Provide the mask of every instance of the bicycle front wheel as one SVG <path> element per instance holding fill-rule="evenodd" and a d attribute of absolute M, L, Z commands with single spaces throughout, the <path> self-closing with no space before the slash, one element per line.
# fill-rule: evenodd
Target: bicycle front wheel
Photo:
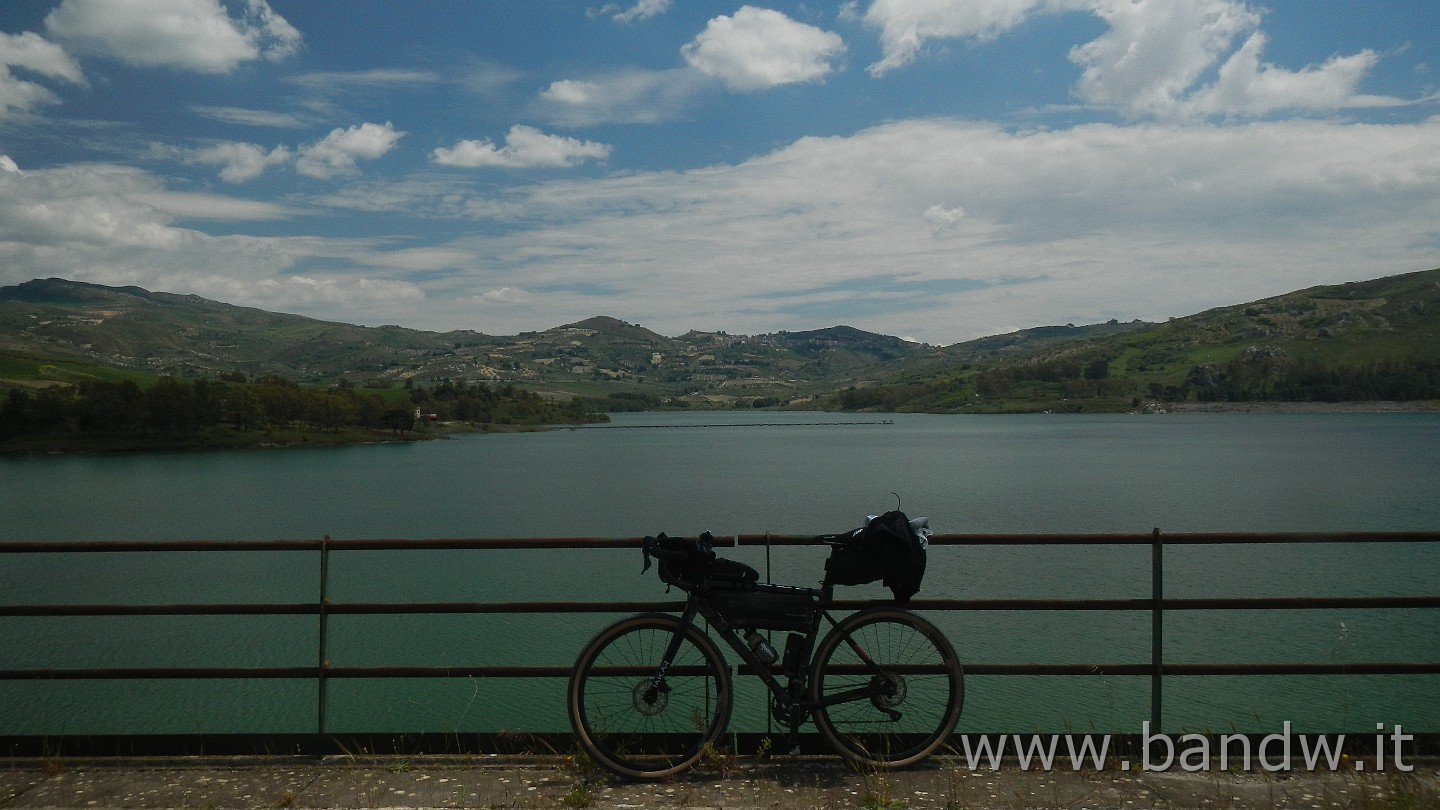
<path fill-rule="evenodd" d="M 729 673 L 723 657 L 713 642 L 694 625 L 686 626 L 677 651 L 668 668 L 660 673 L 665 652 L 681 627 L 678 618 L 663 614 L 642 614 L 619 621 L 599 633 L 580 653 L 568 684 L 569 717 L 581 746 L 597 763 L 618 774 L 635 779 L 663 779 L 691 767 L 722 734 L 729 719 L 732 695 Z"/>
<path fill-rule="evenodd" d="M 818 702 L 857 692 L 855 699 L 817 707 L 813 714 L 818 729 L 827 742 L 847 759 L 874 768 L 902 768 L 923 760 L 949 739 L 958 720 L 963 702 L 963 671 L 946 637 L 930 622 L 901 608 L 874 608 L 844 618 L 821 642 L 811 668 L 811 698 Z"/>

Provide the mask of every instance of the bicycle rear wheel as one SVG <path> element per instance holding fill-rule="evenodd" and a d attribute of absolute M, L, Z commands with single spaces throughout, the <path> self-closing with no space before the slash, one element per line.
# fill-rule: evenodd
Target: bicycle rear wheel
<path fill-rule="evenodd" d="M 810 680 L 811 698 L 817 701 L 849 691 L 879 686 L 881 693 L 815 709 L 813 714 L 818 730 L 830 745 L 849 760 L 874 768 L 902 768 L 924 759 L 949 739 L 959 718 L 963 702 L 963 671 L 950 643 L 934 625 L 913 613 L 898 608 L 875 608 L 858 612 L 841 621 L 822 641 L 813 660 Z"/>
<path fill-rule="evenodd" d="M 635 779 L 662 779 L 691 767 L 726 728 L 731 708 L 731 684 L 724 658 L 712 641 L 694 625 L 687 626 L 676 654 L 656 689 L 656 679 L 668 645 L 680 627 L 679 619 L 665 614 L 641 614 L 620 621 L 601 631 L 579 654 L 567 689 L 570 720 L 581 746 L 597 763 L 618 774 Z"/>

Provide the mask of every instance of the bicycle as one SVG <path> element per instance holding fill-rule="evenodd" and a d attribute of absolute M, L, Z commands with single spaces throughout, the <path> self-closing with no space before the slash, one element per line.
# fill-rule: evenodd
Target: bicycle
<path fill-rule="evenodd" d="M 950 738 L 963 705 L 963 670 L 949 641 L 931 622 L 899 606 L 869 606 L 837 621 L 831 614 L 834 585 L 880 580 L 885 572 L 873 569 L 897 558 L 897 546 L 865 550 L 860 545 L 877 521 L 897 515 L 917 545 L 921 575 L 928 527 L 923 517 L 911 522 L 896 510 L 850 533 L 815 537 L 833 548 L 819 589 L 761 583 L 753 567 L 715 555 L 709 532 L 692 541 L 661 536 L 644 538 L 645 571 L 652 557 L 659 559 L 661 580 L 687 593 L 682 614 L 642 613 L 618 621 L 601 631 L 580 651 L 566 690 L 570 719 L 582 749 L 597 763 L 624 777 L 643 780 L 668 778 L 693 766 L 716 744 L 727 727 L 733 703 L 732 670 L 718 646 L 695 621 L 702 619 L 768 687 L 771 715 L 789 731 L 790 750 L 796 750 L 801 726 L 810 718 L 825 741 L 848 761 L 875 769 L 903 768 L 925 759 Z M 781 656 L 761 630 L 787 632 Z M 913 589 L 901 584 L 896 596 L 906 601 L 920 581 L 913 574 Z M 833 564 L 850 557 L 851 572 Z"/>

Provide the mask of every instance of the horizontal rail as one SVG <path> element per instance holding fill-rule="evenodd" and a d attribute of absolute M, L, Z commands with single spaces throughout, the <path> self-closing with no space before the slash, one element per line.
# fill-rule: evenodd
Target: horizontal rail
<path fill-rule="evenodd" d="M 640 550 L 644 538 L 553 537 L 539 538 L 334 539 L 327 537 L 314 540 L 217 540 L 0 542 L 0 554 L 31 554 L 252 552 L 311 553 L 319 560 L 319 588 L 313 601 L 298 603 L 80 604 L 0 604 L 0 617 L 171 616 L 259 615 L 315 617 L 318 629 L 317 655 L 307 667 L 137 667 L 0 669 L 0 681 L 48 681 L 245 679 L 308 680 L 318 684 L 316 735 L 328 733 L 326 683 L 341 679 L 506 678 L 569 678 L 572 666 L 487 665 L 462 667 L 394 666 L 330 666 L 326 631 L 332 617 L 434 614 L 543 614 L 679 612 L 683 601 L 601 601 L 334 603 L 329 598 L 327 566 L 332 553 L 362 551 Z M 1161 728 L 1163 680 L 1169 677 L 1248 676 L 1440 676 L 1440 661 L 1322 663 L 1174 663 L 1164 660 L 1163 617 L 1166 611 L 1303 610 L 1440 610 L 1440 595 L 1343 597 L 1167 598 L 1164 593 L 1163 548 L 1231 544 L 1337 544 L 1440 543 L 1440 532 L 1161 533 L 1159 529 L 1138 534 L 949 534 L 929 539 L 936 546 L 1149 546 L 1151 579 L 1149 597 L 1086 599 L 918 599 L 905 606 L 918 611 L 1041 611 L 1142 612 L 1151 615 L 1150 661 L 1143 663 L 974 663 L 964 666 L 967 674 L 978 676 L 1121 676 L 1150 678 L 1152 729 Z M 814 546 L 821 542 L 817 536 L 764 533 L 714 538 L 718 547 Z M 832 606 L 838 610 L 854 610 L 878 603 L 870 600 L 838 600 Z"/>
<path fill-rule="evenodd" d="M 169 552 L 332 551 L 592 549 L 640 549 L 644 538 L 555 537 L 547 538 L 483 538 L 397 539 L 118 541 L 0 541 L 0 554 Z M 1281 533 L 1180 533 L 1163 535 L 1164 545 L 1249 544 L 1440 543 L 1440 532 L 1352 532 L 1330 533 L 1285 532 Z M 935 534 L 929 541 L 931 545 L 1152 545 L 1155 539 L 1153 534 Z M 746 534 L 714 537 L 716 547 L 818 545 L 815 535 Z"/>
<path fill-rule="evenodd" d="M 571 666 L 457 666 L 431 667 L 152 668 L 30 669 L 0 671 L 0 680 L 127 680 L 236 679 L 403 679 L 462 678 L 569 678 L 573 671 Z M 1440 662 L 1358 662 L 1335 664 L 1164 664 L 1163 676 L 1223 676 L 1440 675 Z M 966 664 L 963 669 L 968 676 L 1153 676 L 1152 664 L 1089 663 L 1085 664 Z M 671 668 L 670 673 L 704 675 L 703 669 Z M 637 670 L 605 674 L 654 674 Z M 751 671 L 748 666 L 741 666 L 742 673 Z"/>
<path fill-rule="evenodd" d="M 322 610 L 331 615 L 501 614 L 678 612 L 684 608 L 684 601 L 642 602 L 587 601 L 583 602 L 518 602 L 496 603 L 451 602 L 423 603 L 329 603 Z M 314 603 L 266 604 L 204 604 L 160 605 L 0 605 L 0 617 L 149 616 L 246 615 L 319 615 L 323 606 Z M 1440 609 L 1440 596 L 1399 596 L 1395 597 L 1242 598 L 1165 599 L 1159 604 L 1162 610 L 1279 610 Z M 913 600 L 904 606 L 913 610 L 944 611 L 1153 611 L 1154 599 L 1048 600 L 989 600 Z M 853 610 L 891 602 L 863 600 L 837 600 L 830 605 L 837 610 Z"/>

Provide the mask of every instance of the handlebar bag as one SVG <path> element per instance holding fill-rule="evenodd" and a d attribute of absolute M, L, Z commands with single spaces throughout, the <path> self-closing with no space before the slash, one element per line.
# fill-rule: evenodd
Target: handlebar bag
<path fill-rule="evenodd" d="M 686 589 L 699 588 L 715 582 L 726 584 L 755 583 L 759 578 L 758 572 L 747 564 L 715 556 L 713 539 L 707 531 L 696 539 L 672 538 L 662 533 L 657 536 L 644 538 L 643 550 L 644 564 L 642 571 L 648 570 L 652 556 L 659 560 L 659 576 L 665 583 Z"/>

